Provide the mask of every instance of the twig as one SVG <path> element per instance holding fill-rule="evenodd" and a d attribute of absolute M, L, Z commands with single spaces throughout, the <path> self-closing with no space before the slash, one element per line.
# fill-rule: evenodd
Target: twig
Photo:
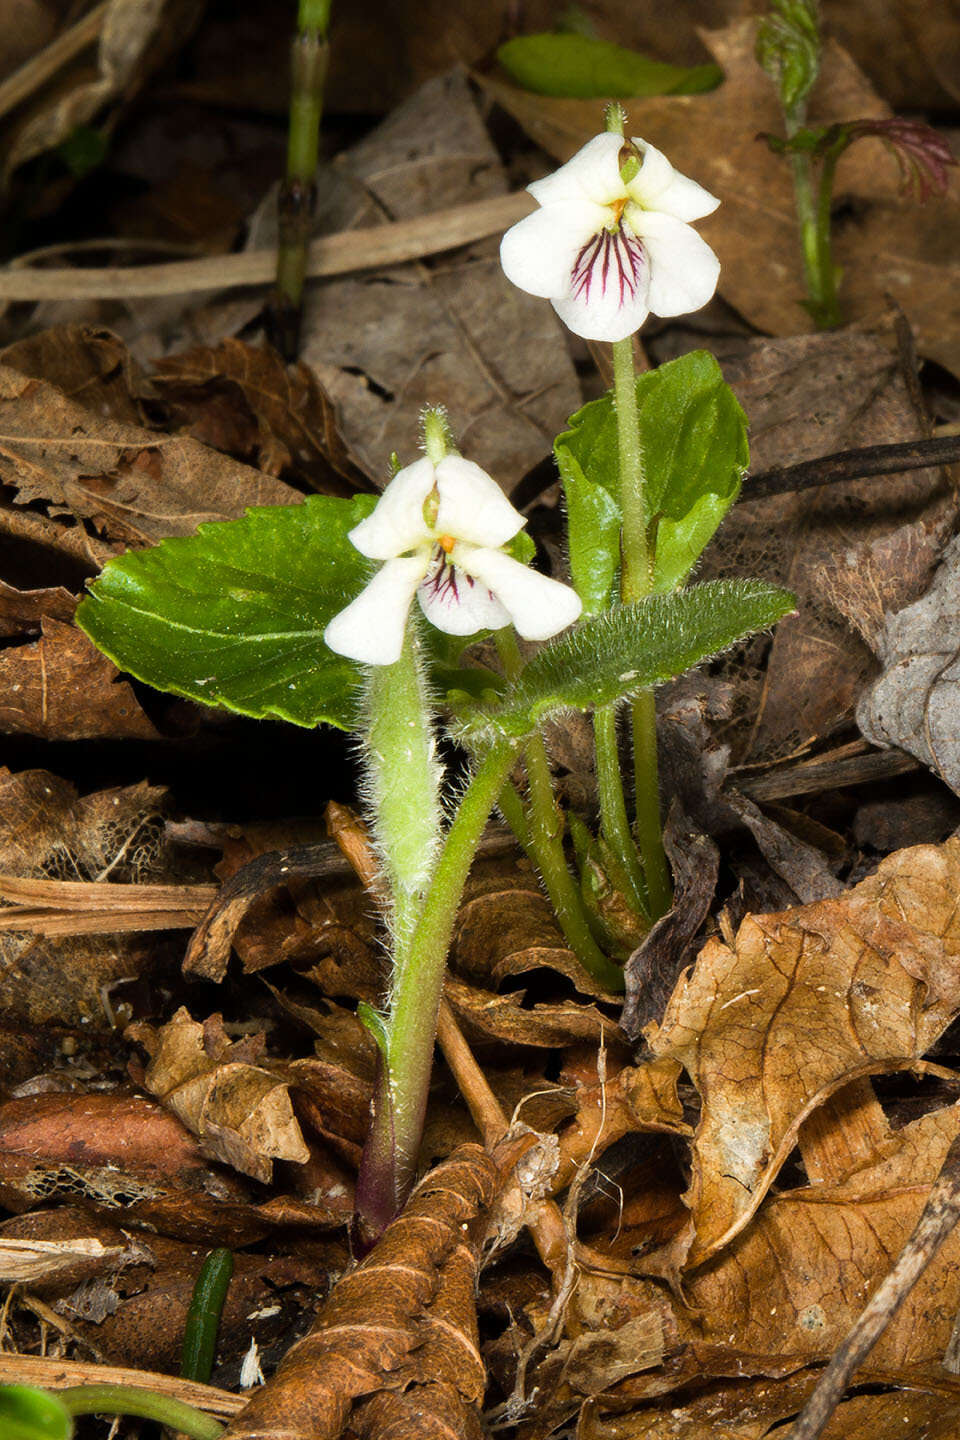
<path fill-rule="evenodd" d="M 960 436 L 941 435 L 903 443 L 870 446 L 830 454 L 787 467 L 775 467 L 749 476 L 745 483 L 743 499 L 750 500 L 846 481 L 953 463 L 960 460 Z"/>
<path fill-rule="evenodd" d="M 271 283 L 275 274 L 276 250 L 262 250 L 230 255 L 215 255 L 196 260 L 131 267 L 28 269 L 22 256 L 9 268 L 0 272 L 0 301 L 71 299 L 122 299 L 176 295 Z M 462 205 L 413 219 L 339 233 L 317 239 L 310 245 L 307 273 L 310 278 L 340 275 L 409 261 L 450 250 L 500 232 L 529 212 L 532 201 L 522 192 Z"/>
<path fill-rule="evenodd" d="M 224 1390 L 160 1373 L 116 1366 L 39 1356 L 0 1353 L 0 1384 L 28 1384 L 54 1390 L 86 1384 L 117 1384 L 149 1389 L 181 1400 L 211 1414 L 227 1417 L 240 1413 L 245 1407 L 248 1397 L 232 1394 Z"/>
<path fill-rule="evenodd" d="M 104 0 L 74 25 L 62 33 L 0 84 L 0 116 L 7 114 L 27 99 L 58 71 L 99 38 L 109 6 L 108 0 Z"/>
<path fill-rule="evenodd" d="M 817 1440 L 829 1421 L 854 1373 L 876 1343 L 907 1297 L 921 1274 L 934 1258 L 960 1218 L 960 1138 L 959 1134 L 952 1143 L 915 1229 L 890 1272 L 882 1282 L 836 1351 L 788 1435 L 787 1440 Z"/>

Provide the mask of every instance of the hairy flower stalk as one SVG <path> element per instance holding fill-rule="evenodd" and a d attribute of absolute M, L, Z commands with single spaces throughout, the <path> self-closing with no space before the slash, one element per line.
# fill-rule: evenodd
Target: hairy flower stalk
<path fill-rule="evenodd" d="M 442 631 L 462 636 L 513 625 L 524 637 L 542 639 L 556 634 L 580 615 L 581 601 L 570 588 L 532 571 L 504 551 L 526 523 L 493 480 L 478 466 L 451 452 L 445 417 L 435 410 L 424 415 L 427 456 L 397 473 L 371 514 L 349 533 L 359 552 L 383 564 L 359 596 L 329 623 L 325 637 L 331 649 L 367 664 L 365 743 L 368 797 L 389 900 L 393 969 L 387 1014 L 366 1011 L 363 1018 L 377 1040 L 379 1054 L 371 1123 L 357 1184 L 357 1235 L 363 1245 L 374 1240 L 402 1205 L 413 1179 L 425 1111 L 446 958 L 464 882 L 488 818 L 506 782 L 519 742 L 501 739 L 480 756 L 448 830 L 442 836 L 431 705 L 419 652 L 420 619 L 410 614 L 415 595 L 424 617 Z"/>
<path fill-rule="evenodd" d="M 640 445 L 631 338 L 650 313 L 668 317 L 699 309 L 713 296 L 719 273 L 718 259 L 689 223 L 712 213 L 719 201 L 691 179 L 676 172 L 663 154 L 641 138 L 624 138 L 624 109 L 614 104 L 607 111 L 606 132 L 593 138 L 561 170 L 527 187 L 541 207 L 504 234 L 500 259 L 507 277 L 527 292 L 549 299 L 567 327 L 585 338 L 612 342 L 614 353 L 614 397 L 619 439 L 619 495 L 621 511 L 621 599 L 627 604 L 650 594 L 652 555 L 648 546 L 643 454 Z M 654 918 L 669 908 L 671 892 L 660 827 L 655 718 L 652 691 L 632 702 L 636 837 L 643 863 L 643 887 Z M 615 714 L 611 708 L 594 719 L 603 830 L 630 880 L 635 903 L 642 887 L 627 819 L 616 741 Z"/>

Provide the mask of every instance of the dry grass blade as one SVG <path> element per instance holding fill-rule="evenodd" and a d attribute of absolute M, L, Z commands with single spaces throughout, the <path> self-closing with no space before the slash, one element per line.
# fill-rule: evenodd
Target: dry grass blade
<path fill-rule="evenodd" d="M 85 269 L 65 268 L 32 271 L 23 264 L 30 257 L 21 257 L 16 266 L 0 273 L 0 301 L 97 298 L 114 299 L 167 296 L 271 283 L 276 265 L 274 251 L 253 251 L 234 255 L 216 255 L 197 260 L 127 268 L 111 267 Z M 311 243 L 306 274 L 312 278 L 339 275 L 405 262 L 440 253 L 501 232 L 529 212 L 533 204 L 525 194 L 510 194 L 454 207 L 413 219 L 323 237 Z"/>
<path fill-rule="evenodd" d="M 365 1262 L 341 1280 L 322 1309 L 311 1332 L 286 1355 L 273 1380 L 253 1397 L 243 1415 L 229 1425 L 223 1440 L 339 1440 L 355 1402 L 416 1383 L 427 1389 L 438 1380 L 452 1383 L 464 1407 L 473 1403 L 483 1386 L 483 1366 L 475 1346 L 473 1302 L 474 1251 L 466 1236 L 469 1225 L 496 1194 L 497 1172 L 493 1162 L 480 1147 L 467 1144 L 427 1175 Z M 392 1432 L 369 1413 L 362 1433 L 383 1436 Z M 439 1434 L 437 1429 L 408 1429 L 405 1434 Z"/>
<path fill-rule="evenodd" d="M 218 893 L 218 887 L 207 885 L 124 884 L 115 882 L 80 882 L 0 875 L 0 900 L 8 902 L 9 908 L 0 909 L 0 932 L 28 932 L 36 934 L 55 935 L 190 928 L 200 920 Z"/>

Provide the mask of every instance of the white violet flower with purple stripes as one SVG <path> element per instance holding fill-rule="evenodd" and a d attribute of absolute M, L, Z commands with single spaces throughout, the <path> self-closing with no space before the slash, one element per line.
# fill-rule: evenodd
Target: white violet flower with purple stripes
<path fill-rule="evenodd" d="M 542 207 L 513 226 L 504 236 L 499 257 L 506 276 L 519 288 L 550 301 L 563 322 L 575 333 L 587 339 L 617 342 L 638 330 L 649 313 L 670 317 L 700 309 L 714 295 L 720 268 L 715 254 L 688 222 L 708 216 L 720 202 L 697 183 L 675 171 L 664 155 L 642 139 L 628 140 L 615 131 L 597 135 L 555 173 L 526 187 Z"/>
<path fill-rule="evenodd" d="M 573 589 L 524 566 L 502 550 L 526 523 L 494 480 L 474 462 L 448 454 L 437 463 L 426 457 L 397 472 L 370 515 L 348 533 L 353 546 L 368 558 L 385 562 L 360 595 L 328 624 L 323 638 L 335 652 L 369 665 L 390 665 L 400 657 L 408 614 L 415 594 L 427 621 L 446 633 L 463 636 L 512 625 L 527 640 L 545 640 L 577 620 L 583 606 Z"/>

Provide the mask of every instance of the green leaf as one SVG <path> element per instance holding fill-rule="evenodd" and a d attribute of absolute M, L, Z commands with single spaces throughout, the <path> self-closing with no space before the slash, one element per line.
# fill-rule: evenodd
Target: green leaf
<path fill-rule="evenodd" d="M 696 350 L 637 378 L 640 437 L 646 476 L 644 499 L 654 557 L 653 589 L 660 592 L 674 588 L 685 580 L 737 494 L 749 460 L 746 418 L 712 354 Z M 571 574 L 587 614 L 596 613 L 608 605 L 619 562 L 619 464 L 616 418 L 611 394 L 588 404 L 570 418 L 570 429 L 556 438 L 555 451 L 567 500 Z"/>
<path fill-rule="evenodd" d="M 693 94 L 713 89 L 723 80 L 723 72 L 714 64 L 680 67 L 657 61 L 630 49 L 578 33 L 543 33 L 514 38 L 500 46 L 497 52 L 498 62 L 516 83 L 536 93 L 562 98 L 625 98 L 672 94 Z"/>
<path fill-rule="evenodd" d="M 312 495 L 302 505 L 253 509 L 241 520 L 202 524 L 194 536 L 168 539 L 154 548 L 129 552 L 109 562 L 77 611 L 77 623 L 118 667 L 161 690 L 256 718 L 278 717 L 309 728 L 323 721 L 347 729 L 355 724 L 358 667 L 325 646 L 323 632 L 330 619 L 356 596 L 369 576 L 369 564 L 350 543 L 346 533 L 372 510 L 376 496 L 357 496 L 351 500 Z"/>
<path fill-rule="evenodd" d="M 5 1440 L 70 1440 L 74 1432 L 73 1419 L 55 1394 L 26 1385 L 0 1386 L 0 1435 Z"/>
<path fill-rule="evenodd" d="M 781 104 L 789 121 L 794 125 L 802 118 L 805 101 L 816 80 L 820 63 L 821 40 L 816 0 L 772 0 L 769 13 L 761 22 L 757 33 L 756 50 L 757 61 L 777 86 Z"/>
<path fill-rule="evenodd" d="M 366 1001 L 359 1001 L 357 1007 L 357 1018 L 374 1040 L 384 1059 L 389 1057 L 389 1035 L 384 1016 Z"/>
<path fill-rule="evenodd" d="M 501 704 L 470 718 L 469 725 L 519 737 L 531 732 L 544 718 L 564 709 L 588 710 L 609 703 L 672 678 L 751 633 L 768 628 L 794 608 L 796 596 L 757 580 L 710 581 L 684 590 L 655 595 L 587 619 L 546 644 L 507 691 Z"/>

